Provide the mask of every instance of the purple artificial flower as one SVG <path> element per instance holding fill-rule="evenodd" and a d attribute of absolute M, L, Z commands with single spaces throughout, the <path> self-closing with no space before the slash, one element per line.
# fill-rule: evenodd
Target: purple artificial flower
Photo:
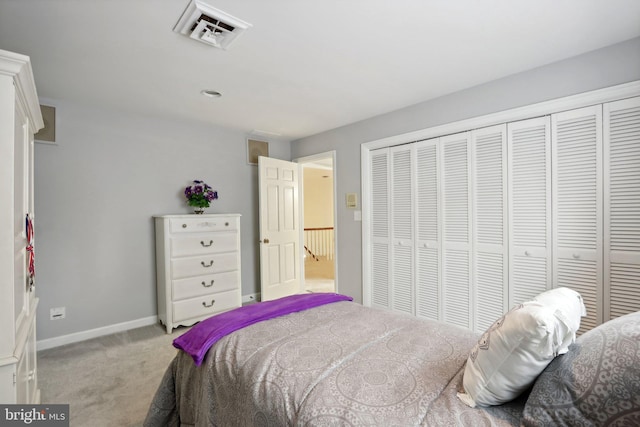
<path fill-rule="evenodd" d="M 209 207 L 212 201 L 218 199 L 217 191 L 212 190 L 212 187 L 201 180 L 194 180 L 192 185 L 186 187 L 184 192 L 188 205 L 196 207 Z"/>

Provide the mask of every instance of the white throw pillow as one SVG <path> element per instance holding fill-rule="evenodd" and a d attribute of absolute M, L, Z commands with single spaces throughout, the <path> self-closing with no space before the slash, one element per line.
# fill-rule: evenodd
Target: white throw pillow
<path fill-rule="evenodd" d="M 580 317 L 585 313 L 582 301 L 578 293 L 567 288 L 558 288 L 541 294 L 533 300 L 516 306 L 493 324 L 482 336 L 471 352 L 466 364 L 463 379 L 464 393 L 457 394 L 461 400 L 472 407 L 498 405 L 516 398 L 534 382 L 536 378 L 560 351 L 564 352 L 575 339 L 575 333 L 580 323 Z"/>
<path fill-rule="evenodd" d="M 548 307 L 554 309 L 555 316 L 567 325 L 572 333 L 565 337 L 562 345 L 558 350 L 558 354 L 564 354 L 568 351 L 568 347 L 576 340 L 576 333 L 580 327 L 581 317 L 586 316 L 586 309 L 581 295 L 577 292 L 571 289 L 564 287 L 559 287 L 544 292 L 536 296 L 533 300 L 539 302 Z"/>

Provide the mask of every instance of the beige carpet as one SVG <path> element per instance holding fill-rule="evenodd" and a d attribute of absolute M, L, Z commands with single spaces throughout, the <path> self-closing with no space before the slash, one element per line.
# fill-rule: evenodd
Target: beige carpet
<path fill-rule="evenodd" d="M 336 292 L 334 279 L 335 275 L 334 268 L 334 260 L 328 260 L 324 257 L 321 257 L 317 260 L 309 256 L 305 257 L 305 290 L 309 292 Z"/>
<path fill-rule="evenodd" d="M 171 344 L 173 339 L 185 332 L 188 328 L 179 328 L 168 336 L 159 324 L 38 352 L 38 377 L 43 404 L 70 404 L 70 427 L 86 427 L 107 426 L 120 427 L 141 426 L 153 396 L 167 367 L 177 351 Z"/>

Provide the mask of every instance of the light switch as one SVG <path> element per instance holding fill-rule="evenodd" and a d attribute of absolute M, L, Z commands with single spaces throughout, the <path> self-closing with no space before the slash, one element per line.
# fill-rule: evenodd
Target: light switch
<path fill-rule="evenodd" d="M 355 209 L 357 206 L 357 194 L 355 193 L 346 193 L 346 198 L 345 196 L 346 202 L 346 207 Z"/>

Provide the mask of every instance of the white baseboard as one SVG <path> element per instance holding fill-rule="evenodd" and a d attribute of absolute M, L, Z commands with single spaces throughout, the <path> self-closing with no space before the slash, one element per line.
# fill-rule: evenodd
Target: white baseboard
<path fill-rule="evenodd" d="M 158 322 L 157 315 L 148 317 L 89 330 L 37 341 L 37 351 L 44 350 L 90 339 L 125 331 L 141 327 L 152 325 Z M 242 295 L 242 304 L 260 301 L 260 293 Z"/>
<path fill-rule="evenodd" d="M 148 317 L 98 328 L 47 339 L 37 341 L 37 351 L 44 350 L 90 339 L 125 331 L 141 327 L 152 325 L 158 322 L 157 315 Z"/>

